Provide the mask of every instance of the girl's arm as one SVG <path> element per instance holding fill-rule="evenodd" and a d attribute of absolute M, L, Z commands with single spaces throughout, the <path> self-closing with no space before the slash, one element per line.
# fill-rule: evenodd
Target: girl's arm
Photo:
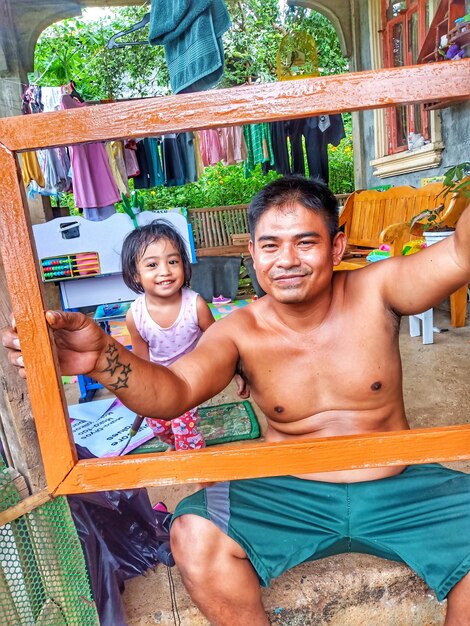
<path fill-rule="evenodd" d="M 207 304 L 200 295 L 198 295 L 196 304 L 197 308 L 198 324 L 200 328 L 203 332 L 207 330 L 215 321 L 212 312 Z"/>
<path fill-rule="evenodd" d="M 138 331 L 135 324 L 132 313 L 131 309 L 129 309 L 126 315 L 126 325 L 130 335 L 132 346 L 132 352 L 141 358 L 146 360 L 150 360 L 149 353 L 149 349 L 148 345 L 144 340 Z"/>

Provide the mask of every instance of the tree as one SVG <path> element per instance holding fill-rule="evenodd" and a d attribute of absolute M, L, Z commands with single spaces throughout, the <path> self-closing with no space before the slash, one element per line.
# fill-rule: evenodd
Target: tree
<path fill-rule="evenodd" d="M 108 99 L 159 95 L 169 93 L 169 77 L 162 47 L 145 45 L 136 45 L 108 50 L 106 44 L 113 35 L 128 28 L 142 19 L 146 11 L 146 7 L 128 7 L 110 10 L 108 15 L 94 22 L 86 21 L 80 18 L 67 19 L 46 29 L 38 40 L 35 53 L 35 74 L 29 79 L 42 85 L 59 86 L 72 79 L 77 83 L 77 88 L 86 100 Z M 137 36 L 141 40 L 146 40 L 148 32 L 147 28 L 118 41 L 132 40 L 132 36 Z"/>
<path fill-rule="evenodd" d="M 34 79 L 43 85 L 59 86 L 71 79 L 76 81 L 78 90 L 86 100 L 96 100 L 165 95 L 170 92 L 168 71 L 162 46 L 136 45 L 108 50 L 106 44 L 113 35 L 127 29 L 142 19 L 148 7 L 110 8 L 106 15 L 93 22 L 80 19 L 71 19 L 55 24 L 44 31 L 36 47 Z M 262 83 L 276 80 L 276 57 L 284 34 L 302 30 L 312 34 L 317 46 L 320 74 L 335 74 L 347 71 L 349 65 L 342 55 L 337 34 L 328 19 L 315 11 L 298 7 L 288 9 L 285 15 L 281 14 L 278 0 L 225 0 L 232 19 L 232 28 L 224 35 L 225 73 L 219 87 L 228 87 L 256 81 Z M 330 149 L 330 164 L 331 186 L 336 193 L 352 191 L 353 187 L 353 166 L 350 116 L 345 115 L 347 138 L 336 148 Z M 249 194 L 249 189 L 240 184 L 238 173 L 231 169 L 233 176 L 232 183 L 226 185 L 223 191 L 225 197 L 229 188 L 244 196 Z M 190 199 L 182 198 L 179 191 L 158 190 L 159 202 L 165 195 L 179 203 L 194 206 Z M 207 187 L 201 195 L 202 184 L 191 188 L 194 201 L 203 202 L 214 180 L 208 174 Z M 148 35 L 148 27 L 119 40 L 134 40 L 145 41 Z"/>

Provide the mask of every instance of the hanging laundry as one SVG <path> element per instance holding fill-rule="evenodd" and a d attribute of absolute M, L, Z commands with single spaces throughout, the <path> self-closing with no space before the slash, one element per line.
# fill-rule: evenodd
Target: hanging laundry
<path fill-rule="evenodd" d="M 196 182 L 199 178 L 197 171 L 196 157 L 195 153 L 194 134 L 191 132 L 183 132 L 177 134 L 177 139 L 180 155 L 183 162 L 184 178 L 184 182 L 187 183 Z"/>
<path fill-rule="evenodd" d="M 119 141 L 105 142 L 105 146 L 108 157 L 109 165 L 119 191 L 127 197 L 129 194 L 129 187 L 123 152 L 123 144 Z"/>
<path fill-rule="evenodd" d="M 275 163 L 273 150 L 270 131 L 268 122 L 259 124 L 252 124 L 243 126 L 243 133 L 245 138 L 248 155 L 245 165 L 245 175 L 249 175 L 256 164 L 267 162 L 273 167 Z"/>
<path fill-rule="evenodd" d="M 294 174 L 305 175 L 305 157 L 303 143 L 305 147 L 309 176 L 313 178 L 320 178 L 328 184 L 328 144 L 337 146 L 345 135 L 344 126 L 342 116 L 338 115 L 324 115 L 315 117 L 270 123 L 270 130 L 274 153 L 275 166 L 277 173 L 285 175 Z M 289 159 L 288 138 L 291 145 L 291 159 Z"/>
<path fill-rule="evenodd" d="M 44 112 L 55 111 L 60 109 L 61 96 L 62 94 L 61 87 L 42 87 L 42 100 L 44 108 L 43 109 Z"/>
<path fill-rule="evenodd" d="M 131 178 L 137 176 L 140 174 L 139 164 L 137 158 L 137 146 L 136 141 L 132 139 L 133 140 L 124 140 L 124 155 L 127 178 Z"/>
<path fill-rule="evenodd" d="M 45 183 L 44 190 L 40 191 L 43 195 L 55 195 L 71 190 L 71 179 L 69 175 L 70 167 L 70 161 L 64 148 L 50 148 L 52 149 L 38 150 L 37 152 L 39 164 L 44 175 Z"/>
<path fill-rule="evenodd" d="M 184 164 L 177 139 L 175 134 L 169 134 L 162 137 L 162 143 L 163 165 L 165 180 L 165 186 L 179 186 L 185 184 L 185 179 Z"/>
<path fill-rule="evenodd" d="M 200 178 L 204 171 L 204 164 L 202 158 L 202 150 L 200 133 L 198 131 L 194 131 L 193 136 L 194 134 L 194 150 L 195 156 L 196 170 L 198 178 Z"/>
<path fill-rule="evenodd" d="M 305 139 L 305 147 L 310 178 L 321 178 L 327 185 L 329 180 L 328 153 L 328 145 L 337 146 L 345 136 L 343 120 L 341 114 L 326 115 L 297 120 L 292 120 L 288 123 L 292 149 L 292 173 L 305 175 L 304 156 L 302 145 L 302 135 Z"/>
<path fill-rule="evenodd" d="M 70 152 L 74 198 L 76 206 L 84 209 L 88 208 L 99 209 L 109 206 L 120 200 L 120 195 L 110 168 L 106 150 L 103 143 L 92 143 L 90 144 L 76 145 L 69 148 Z M 78 101 L 67 94 L 63 94 L 61 101 L 61 109 L 72 109 L 81 108 L 87 105 Z M 106 212 L 102 211 L 103 219 Z"/>
<path fill-rule="evenodd" d="M 21 108 L 22 114 L 32 114 L 42 112 L 44 108 L 42 101 L 42 91 L 40 86 L 34 85 L 28 85 L 23 92 L 22 97 L 22 103 Z"/>
<path fill-rule="evenodd" d="M 223 156 L 222 147 L 220 141 L 218 129 L 210 129 L 208 130 L 203 130 L 199 131 L 199 135 L 201 144 L 201 155 L 204 166 L 214 165 L 221 161 Z"/>
<path fill-rule="evenodd" d="M 230 18 L 223 0 L 161 0 L 152 2 L 151 8 L 149 40 L 151 45 L 163 45 L 170 75 L 171 86 L 174 93 L 201 91 L 214 87 L 223 75 L 224 59 L 222 36 L 231 26 Z"/>
<path fill-rule="evenodd" d="M 273 150 L 275 165 L 276 173 L 286 176 L 292 173 L 290 161 L 288 144 L 289 130 L 289 120 L 284 120 L 282 121 L 272 122 L 269 124 Z"/>
<path fill-rule="evenodd" d="M 34 150 L 29 152 L 25 152 L 21 154 L 22 166 L 22 176 L 25 187 L 27 187 L 33 180 L 41 187 L 45 186 L 44 176 L 39 163 L 37 154 Z"/>
<path fill-rule="evenodd" d="M 134 189 L 145 189 L 163 185 L 165 179 L 159 151 L 159 140 L 154 137 L 147 138 L 137 141 L 137 158 L 139 166 L 140 174 L 134 177 Z"/>
<path fill-rule="evenodd" d="M 240 126 L 233 126 L 219 129 L 219 136 L 222 149 L 222 160 L 225 165 L 231 165 L 242 162 L 247 160 L 248 154 L 246 143 L 243 133 L 243 128 Z"/>

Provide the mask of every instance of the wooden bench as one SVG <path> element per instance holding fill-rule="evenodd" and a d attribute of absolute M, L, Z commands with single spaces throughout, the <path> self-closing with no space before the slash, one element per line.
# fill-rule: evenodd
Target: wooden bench
<path fill-rule="evenodd" d="M 350 249 L 362 249 L 366 251 L 377 248 L 382 244 L 390 245 L 392 255 L 401 255 L 404 244 L 422 234 L 423 226 L 410 229 L 410 220 L 422 211 L 434 208 L 443 202 L 442 222 L 449 227 L 454 227 L 458 219 L 468 203 L 468 198 L 450 194 L 443 196 L 443 184 L 433 183 L 419 189 L 407 186 L 394 187 L 385 191 L 369 190 L 353 192 L 347 200 L 340 218 L 340 227 L 344 227 Z M 467 301 L 467 285 L 452 294 L 450 298 L 452 327 L 460 327 L 465 325 Z M 357 269 L 365 265 L 364 259 L 349 254 L 336 269 Z"/>
<path fill-rule="evenodd" d="M 188 209 L 188 220 L 192 227 L 195 247 L 197 257 L 210 256 L 217 256 L 238 255 L 248 251 L 247 243 L 241 246 L 233 243 L 233 236 L 245 234 L 249 232 L 247 209 L 247 204 L 206 208 Z"/>
<path fill-rule="evenodd" d="M 188 209 L 188 220 L 192 227 L 195 247 L 197 257 L 212 256 L 222 256 L 248 254 L 248 244 L 250 237 L 247 211 L 248 204 L 235 205 L 205 208 Z M 337 194 L 336 197 L 341 208 L 350 194 Z"/>

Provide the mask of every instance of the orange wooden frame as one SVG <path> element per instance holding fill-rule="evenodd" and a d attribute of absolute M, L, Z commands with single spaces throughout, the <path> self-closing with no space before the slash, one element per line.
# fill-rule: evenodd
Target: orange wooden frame
<path fill-rule="evenodd" d="M 269 444 L 257 443 L 213 447 L 197 452 L 169 453 L 78 461 L 71 433 L 54 346 L 45 321 L 43 291 L 34 247 L 26 200 L 16 153 L 37 148 L 199 129 L 254 122 L 270 121 L 345 111 L 356 111 L 444 98 L 456 102 L 470 97 L 470 58 L 456 62 L 365 72 L 176 96 L 94 106 L 78 110 L 0 119 L 0 245 L 13 308 L 23 348 L 31 400 L 49 491 L 58 495 L 182 482 L 197 482 L 282 474 L 466 459 L 470 458 L 470 426 L 457 426 Z"/>

